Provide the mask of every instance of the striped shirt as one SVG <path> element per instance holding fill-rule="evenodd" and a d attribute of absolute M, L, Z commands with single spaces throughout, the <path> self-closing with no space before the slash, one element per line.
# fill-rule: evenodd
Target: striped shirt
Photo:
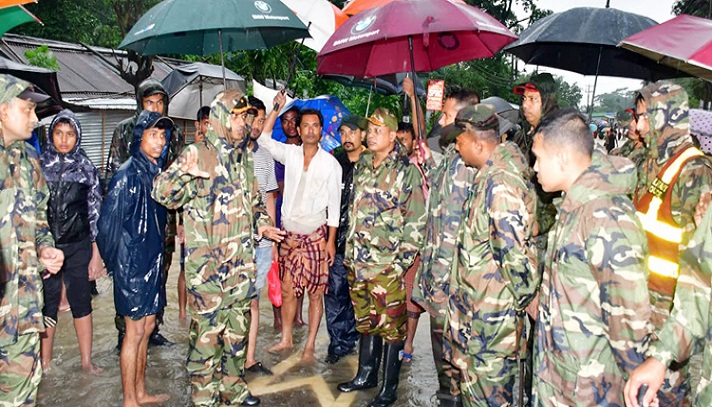
<path fill-rule="evenodd" d="M 266 202 L 267 193 L 273 192 L 278 190 L 278 186 L 274 169 L 274 160 L 269 152 L 266 148 L 260 148 L 258 143 L 254 142 L 253 156 L 254 160 L 254 173 L 259 185 L 261 196 L 266 206 Z M 258 247 L 271 247 L 273 243 L 268 239 L 262 239 L 258 241 Z"/>

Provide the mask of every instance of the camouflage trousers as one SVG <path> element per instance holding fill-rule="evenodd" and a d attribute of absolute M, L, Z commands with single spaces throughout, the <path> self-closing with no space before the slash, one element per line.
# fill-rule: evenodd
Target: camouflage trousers
<path fill-rule="evenodd" d="M 516 358 L 493 357 L 485 361 L 472 357 L 457 357 L 454 362 L 461 372 L 461 382 L 460 387 L 463 406 L 468 407 L 502 407 L 515 405 L 514 400 L 514 388 L 519 369 Z"/>
<path fill-rule="evenodd" d="M 439 388 L 438 392 L 442 394 L 456 396 L 460 395 L 460 370 L 451 364 L 443 358 L 443 329 L 445 321 L 444 317 L 438 318 L 431 316 L 430 319 L 431 339 L 434 363 L 435 363 L 438 378 Z"/>
<path fill-rule="evenodd" d="M 371 279 L 365 280 L 356 280 L 354 273 L 349 270 L 348 277 L 350 289 L 350 296 L 353 304 L 356 321 L 356 330 L 362 334 L 381 337 L 388 343 L 404 341 L 406 336 L 406 293 L 405 286 L 402 276 L 394 272 L 380 274 Z"/>
<path fill-rule="evenodd" d="M 686 362 L 682 363 L 673 362 L 665 372 L 664 380 L 660 389 L 657 394 L 660 407 L 688 407 L 692 405 L 691 376 L 691 368 L 689 358 Z M 692 355 L 694 357 L 699 355 Z M 699 373 L 699 369 L 696 373 Z"/>
<path fill-rule="evenodd" d="M 244 374 L 244 366 L 246 355 L 247 336 L 250 324 L 250 300 L 246 299 L 234 305 L 228 309 L 224 309 L 208 314 L 194 314 L 192 317 L 189 336 L 189 349 L 186 367 L 190 377 L 192 390 L 192 401 L 195 406 L 238 405 L 248 396 L 247 384 L 240 376 Z"/>
<path fill-rule="evenodd" d="M 0 347 L 0 407 L 29 406 L 35 406 L 38 387 L 42 376 L 42 370 L 40 360 L 40 333 L 31 333 L 19 336 L 16 343 Z"/>

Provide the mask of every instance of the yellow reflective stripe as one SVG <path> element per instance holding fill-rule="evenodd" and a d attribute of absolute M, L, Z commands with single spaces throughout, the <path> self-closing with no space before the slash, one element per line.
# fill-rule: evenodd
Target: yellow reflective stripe
<path fill-rule="evenodd" d="M 679 228 L 658 220 L 650 214 L 658 212 L 651 212 L 647 214 L 644 214 L 640 212 L 635 212 L 641 222 L 644 230 L 663 240 L 673 243 L 681 244 L 683 233 L 682 228 Z M 653 204 L 651 201 L 651 207 Z"/>
<path fill-rule="evenodd" d="M 661 276 L 677 279 L 679 275 L 679 264 L 651 255 L 648 259 L 648 268 L 651 272 Z"/>
<path fill-rule="evenodd" d="M 675 174 L 679 172 L 681 167 L 687 160 L 697 156 L 702 156 L 703 154 L 699 149 L 692 147 L 685 150 L 668 168 L 664 173 L 661 179 L 664 183 L 669 185 L 671 181 Z"/>

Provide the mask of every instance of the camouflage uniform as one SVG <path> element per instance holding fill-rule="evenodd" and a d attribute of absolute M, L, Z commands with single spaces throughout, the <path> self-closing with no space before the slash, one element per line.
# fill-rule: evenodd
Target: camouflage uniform
<path fill-rule="evenodd" d="M 6 146 L 0 126 L 0 267 L 0 384 L 0 406 L 34 405 L 42 371 L 40 361 L 39 333 L 44 331 L 42 310 L 43 306 L 43 287 L 38 252 L 41 247 L 54 247 L 54 241 L 50 232 L 47 219 L 47 207 L 49 192 L 41 167 L 38 152 L 23 140 L 18 140 Z M 0 104 L 8 102 L 29 87 L 29 83 L 7 75 L 0 75 Z"/>
<path fill-rule="evenodd" d="M 648 354 L 667 366 L 674 360 L 685 360 L 689 358 L 698 343 L 703 345 L 703 357 L 699 384 L 694 392 L 694 407 L 707 407 L 712 405 L 712 241 L 712 210 L 708 210 L 705 216 L 697 228 L 681 258 L 685 261 L 678 279 L 674 301 L 674 305 L 669 318 L 659 332 L 657 341 L 651 343 Z"/>
<path fill-rule="evenodd" d="M 376 169 L 373 165 L 374 154 L 369 151 L 363 153 L 354 170 L 353 199 L 349 208 L 350 222 L 346 246 L 344 263 L 348 271 L 348 277 L 356 320 L 356 330 L 363 334 L 381 336 L 387 342 L 404 341 L 406 333 L 406 298 L 403 274 L 412 264 L 421 245 L 424 234 L 425 208 L 421 174 L 400 151 L 397 143 L 395 148 Z"/>
<path fill-rule="evenodd" d="M 647 248 L 645 236 L 632 204 L 626 196 L 634 186 L 634 165 L 628 160 L 594 151 L 591 165 L 577 180 L 561 200 L 557 200 L 558 212 L 556 223 L 549 233 L 542 281 L 540 290 L 535 353 L 534 388 L 535 406 L 623 406 L 623 387 L 628 374 L 642 362 L 652 328 L 644 261 Z"/>
<path fill-rule="evenodd" d="M 249 303 L 255 292 L 255 279 L 256 275 L 254 234 L 259 226 L 272 224 L 262 201 L 257 181 L 254 175 L 252 153 L 233 146 L 227 139 L 231 109 L 244 103 L 239 91 L 229 90 L 219 95 L 211 105 L 210 121 L 211 125 L 203 143 L 197 143 L 187 148 L 197 150 L 199 167 L 210 174 L 210 179 L 196 178 L 182 171 L 178 160 L 154 180 L 153 198 L 170 209 L 183 208 L 187 257 L 185 261 L 186 281 L 192 318 L 187 368 L 191 377 L 194 404 L 200 406 L 223 404 L 240 404 L 248 395 L 246 384 L 239 376 L 244 370 L 246 338 L 249 328 Z"/>
<path fill-rule="evenodd" d="M 439 387 L 438 396 L 458 396 L 460 392 L 460 370 L 443 359 L 443 330 L 445 319 L 447 300 L 450 294 L 451 283 L 450 278 L 451 272 L 455 268 L 458 233 L 464 215 L 464 204 L 468 196 L 469 187 L 472 183 L 477 170 L 466 166 L 452 145 L 444 151 L 444 157 L 440 164 L 429 172 L 428 177 L 431 181 L 426 227 L 426 234 L 421 252 L 421 261 L 413 290 L 413 299 L 429 312 L 433 355 L 438 376 Z"/>
<path fill-rule="evenodd" d="M 533 298 L 539 282 L 534 251 L 530 241 L 535 213 L 536 195 L 530 181 L 531 175 L 527 160 L 514 143 L 506 142 L 497 146 L 487 162 L 476 175 L 465 205 L 466 215 L 459 232 L 457 272 L 452 273 L 445 331 L 446 358 L 461 369 L 463 403 L 467 406 L 505 406 L 513 403 L 513 388 L 518 372 L 517 357 L 525 357 L 524 349 L 520 350 L 520 344 L 524 337 L 523 328 L 525 316 L 524 308 Z M 465 108 L 458 113 L 458 118 L 473 108 Z"/>
<path fill-rule="evenodd" d="M 678 85 L 662 82 L 643 87 L 640 92 L 646 102 L 650 130 L 649 134 L 644 135 L 647 148 L 643 150 L 644 155 L 638 168 L 638 180 L 634 202 L 641 198 L 665 164 L 679 152 L 692 145 L 693 141 L 689 133 L 688 100 L 686 92 Z M 680 250 L 686 246 L 695 229 L 693 217 L 695 208 L 702 194 L 712 189 L 712 164 L 709 157 L 698 157 L 690 160 L 683 166 L 679 177 L 672 187 L 671 211 L 673 219 L 683 230 Z M 687 361 L 681 359 L 667 370 L 665 383 L 658 393 L 661 406 L 691 404 L 691 385 L 688 379 L 691 375 Z M 656 330 L 661 330 L 669 314 L 673 298 L 651 290 L 650 299 L 653 306 L 652 320 Z M 684 262 L 680 261 L 681 268 Z"/>

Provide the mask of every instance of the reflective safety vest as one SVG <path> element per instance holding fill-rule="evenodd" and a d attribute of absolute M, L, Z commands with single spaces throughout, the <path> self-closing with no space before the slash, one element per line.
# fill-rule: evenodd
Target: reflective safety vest
<path fill-rule="evenodd" d="M 669 297 L 672 306 L 672 299 L 679 274 L 679 246 L 682 242 L 683 230 L 673 219 L 671 204 L 673 185 L 677 180 L 685 163 L 694 158 L 705 155 L 698 149 L 691 146 L 676 154 L 661 170 L 644 195 L 640 198 L 636 197 L 636 213 L 646 233 L 649 247 L 649 254 L 647 265 L 650 274 L 648 284 L 649 289 Z"/>

